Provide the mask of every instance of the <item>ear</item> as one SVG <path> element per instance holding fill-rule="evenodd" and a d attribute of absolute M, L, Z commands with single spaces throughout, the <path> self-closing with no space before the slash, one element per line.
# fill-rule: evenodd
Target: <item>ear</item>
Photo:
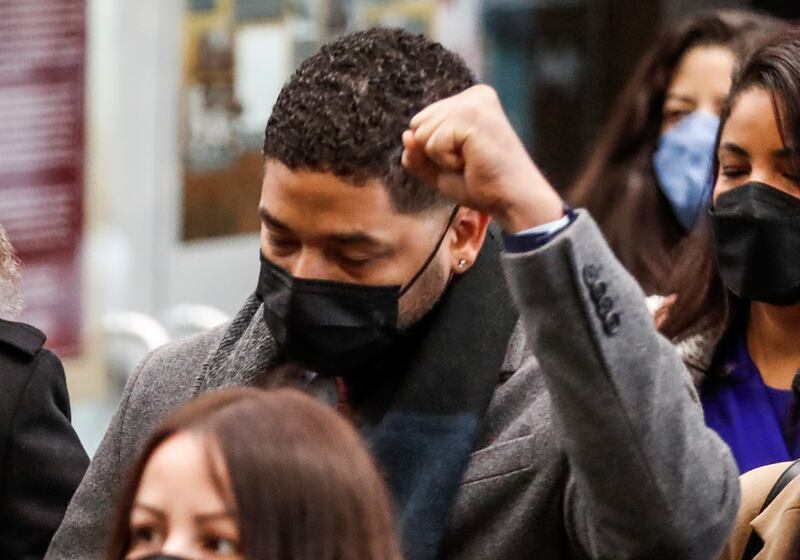
<path fill-rule="evenodd" d="M 475 262 L 485 240 L 490 219 L 488 215 L 469 208 L 462 207 L 458 211 L 453 221 L 452 232 L 450 236 L 450 266 L 453 274 L 460 274 L 467 271 Z"/>

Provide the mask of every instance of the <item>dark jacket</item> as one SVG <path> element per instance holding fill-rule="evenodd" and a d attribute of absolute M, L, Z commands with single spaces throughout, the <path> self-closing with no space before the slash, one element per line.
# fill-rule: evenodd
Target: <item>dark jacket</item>
<path fill-rule="evenodd" d="M 70 407 L 63 367 L 57 357 L 43 348 L 45 337 L 40 331 L 28 325 L 0 320 L 0 559 L 24 560 L 43 557 L 51 539 L 62 519 L 69 501 L 87 469 L 89 460 L 70 422 Z"/>

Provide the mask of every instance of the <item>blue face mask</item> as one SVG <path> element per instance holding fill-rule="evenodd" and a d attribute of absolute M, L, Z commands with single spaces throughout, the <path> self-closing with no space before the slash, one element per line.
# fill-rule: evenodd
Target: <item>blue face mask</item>
<path fill-rule="evenodd" d="M 662 134 L 653 162 L 660 187 L 671 204 L 678 221 L 687 232 L 693 228 L 702 210 L 709 201 L 713 185 L 712 168 L 715 144 L 720 121 L 718 117 L 710 113 L 697 111 L 685 117 L 671 129 Z"/>

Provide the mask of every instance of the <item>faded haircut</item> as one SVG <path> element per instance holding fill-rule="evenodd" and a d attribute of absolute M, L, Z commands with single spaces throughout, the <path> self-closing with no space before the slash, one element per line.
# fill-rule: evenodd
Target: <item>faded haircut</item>
<path fill-rule="evenodd" d="M 398 29 L 377 28 L 350 34 L 326 44 L 315 54 L 303 62 L 284 86 L 277 100 L 265 131 L 264 153 L 266 160 L 277 160 L 292 170 L 328 172 L 357 185 L 377 179 L 385 185 L 396 210 L 405 213 L 415 213 L 450 206 L 443 196 L 407 172 L 401 165 L 402 136 L 413 116 L 432 103 L 457 94 L 475 85 L 476 79 L 463 60 L 456 54 L 428 38 Z"/>

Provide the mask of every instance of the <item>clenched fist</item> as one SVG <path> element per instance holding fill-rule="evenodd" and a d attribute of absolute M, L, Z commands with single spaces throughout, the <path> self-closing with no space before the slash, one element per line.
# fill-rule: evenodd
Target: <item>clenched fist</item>
<path fill-rule="evenodd" d="M 406 168 L 456 203 L 491 215 L 507 233 L 514 233 L 556 220 L 563 216 L 563 202 L 530 158 L 503 111 L 496 92 L 490 86 L 478 85 L 450 98 L 432 104 L 414 117 L 402 138 L 404 149 L 401 161 Z"/>

